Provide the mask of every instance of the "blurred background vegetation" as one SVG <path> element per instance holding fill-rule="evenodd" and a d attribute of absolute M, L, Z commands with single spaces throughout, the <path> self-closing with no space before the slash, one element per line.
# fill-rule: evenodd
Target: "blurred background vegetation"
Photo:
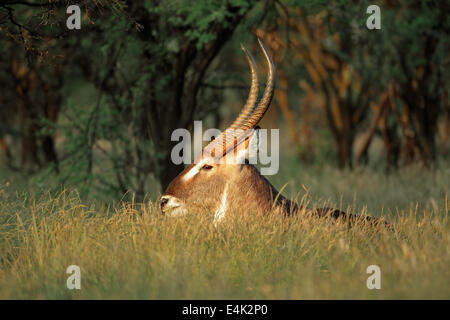
<path fill-rule="evenodd" d="M 261 126 L 281 129 L 281 175 L 270 179 L 279 187 L 291 178 L 309 182 L 308 187 L 326 189 L 325 176 L 339 184 L 348 173 L 371 168 L 363 185 L 346 180 L 355 191 L 372 187 L 369 182 L 377 175 L 389 186 L 389 176 L 407 168 L 427 167 L 441 193 L 448 189 L 450 136 L 449 71 L 449 3 L 445 1 L 393 0 L 377 1 L 223 0 L 166 0 L 162 1 L 80 0 L 76 3 L 69 1 L 32 0 L 24 1 L 5 0 L 0 6 L 0 178 L 15 184 L 16 190 L 58 190 L 62 188 L 76 188 L 82 197 L 111 201 L 132 196 L 138 201 L 156 198 L 160 192 L 183 167 L 175 165 L 170 161 L 171 133 L 176 128 L 192 128 L 193 120 L 204 120 L 204 127 L 223 127 L 230 123 L 244 103 L 249 89 L 250 73 L 239 43 L 244 43 L 254 54 L 263 76 L 265 68 L 255 37 L 261 38 L 269 48 L 277 66 L 277 88 L 272 106 Z M 66 26 L 66 7 L 78 3 L 82 13 L 81 30 L 69 30 Z M 372 3 L 381 7 L 381 30 L 368 30 L 366 9 Z M 306 172 L 319 177 L 320 185 L 301 176 Z M 418 185 L 424 174 L 410 171 Z M 289 191 L 295 196 L 299 188 Z"/>

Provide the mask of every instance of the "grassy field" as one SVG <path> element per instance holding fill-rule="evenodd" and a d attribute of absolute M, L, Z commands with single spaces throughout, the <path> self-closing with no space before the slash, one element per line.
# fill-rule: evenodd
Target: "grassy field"
<path fill-rule="evenodd" d="M 0 299 L 260 299 L 450 299 L 450 234 L 448 188 L 450 173 L 447 167 L 433 171 L 417 167 L 402 170 L 389 176 L 363 169 L 352 172 L 341 172 L 330 167 L 290 171 L 289 166 L 282 170 L 283 176 L 272 179 L 277 187 L 289 181 L 285 194 L 295 196 L 301 190 L 301 197 L 317 206 L 325 203 L 346 209 L 385 217 L 393 223 L 394 230 L 375 229 L 364 225 L 349 229 L 343 225 L 313 218 L 297 217 L 285 221 L 269 214 L 265 217 L 250 215 L 231 216 L 217 226 L 211 223 L 211 217 L 193 215 L 177 219 L 158 216 L 153 203 L 140 204 L 120 203 L 108 206 L 80 199 L 74 189 L 54 194 L 31 195 L 13 190 L 13 185 L 0 181 Z M 81 267 L 81 290 L 68 290 L 66 269 L 70 264 Z M 369 290 L 366 286 L 368 265 L 378 265 L 381 269 L 381 290 Z"/>

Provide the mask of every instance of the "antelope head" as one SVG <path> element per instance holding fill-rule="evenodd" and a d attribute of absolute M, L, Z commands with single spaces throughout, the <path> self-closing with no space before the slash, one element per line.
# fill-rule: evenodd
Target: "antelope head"
<path fill-rule="evenodd" d="M 191 212 L 202 212 L 215 213 L 215 219 L 221 219 L 228 210 L 270 210 L 273 203 L 273 198 L 277 193 L 270 183 L 262 176 L 254 166 L 248 163 L 247 159 L 252 152 L 257 152 L 258 142 L 258 130 L 257 125 L 269 107 L 274 93 L 275 77 L 275 67 L 271 57 L 263 43 L 258 40 L 268 65 L 268 71 L 267 84 L 261 99 L 257 103 L 258 93 L 258 73 L 256 64 L 252 56 L 243 45 L 241 46 L 250 66 L 252 78 L 249 96 L 246 103 L 235 121 L 215 139 L 209 143 L 195 159 L 193 163 L 189 165 L 171 182 L 161 198 L 160 205 L 162 212 L 172 215 L 179 215 Z"/>

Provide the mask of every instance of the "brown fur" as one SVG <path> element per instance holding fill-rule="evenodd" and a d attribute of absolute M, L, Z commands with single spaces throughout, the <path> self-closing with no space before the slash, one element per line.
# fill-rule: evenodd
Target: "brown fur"
<path fill-rule="evenodd" d="M 223 193 L 228 184 L 227 191 L 226 212 L 243 213 L 250 212 L 262 214 L 274 211 L 278 214 L 289 216 L 302 213 L 316 215 L 320 217 L 330 217 L 336 219 L 345 219 L 351 224 L 357 221 L 367 221 L 373 224 L 388 223 L 372 217 L 349 214 L 333 208 L 322 208 L 314 209 L 304 208 L 281 195 L 271 184 L 253 165 L 247 164 L 240 165 L 228 164 L 215 164 L 213 169 L 207 171 L 201 170 L 191 179 L 185 181 L 181 178 L 196 165 L 192 163 L 172 181 L 164 194 L 175 197 L 183 203 L 187 212 L 193 212 L 214 213 L 220 205 Z"/>

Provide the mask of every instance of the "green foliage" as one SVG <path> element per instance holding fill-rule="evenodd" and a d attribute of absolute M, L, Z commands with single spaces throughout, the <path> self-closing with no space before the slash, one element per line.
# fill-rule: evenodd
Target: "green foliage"
<path fill-rule="evenodd" d="M 171 169 L 168 157 L 171 148 L 170 135 L 173 129 L 180 127 L 189 128 L 193 119 L 213 119 L 216 126 L 223 115 L 234 114 L 237 109 L 227 107 L 245 98 L 245 90 L 236 91 L 211 89 L 204 84 L 220 87 L 232 83 L 247 86 L 248 75 L 238 42 L 255 43 L 254 30 L 280 30 L 286 40 L 300 35 L 287 32 L 277 19 L 300 7 L 308 18 L 320 14 L 327 23 L 328 31 L 322 42 L 326 49 L 357 70 L 362 82 L 370 85 L 366 92 L 374 92 L 374 102 L 390 81 L 406 84 L 411 82 L 420 67 L 431 68 L 430 76 L 424 83 L 422 95 L 434 98 L 449 94 L 448 71 L 448 32 L 450 21 L 446 15 L 445 5 L 427 1 L 401 0 L 392 5 L 387 1 L 376 1 L 381 8 L 382 30 L 368 30 L 365 25 L 369 0 L 360 1 L 290 0 L 281 1 L 207 0 L 196 1 L 180 0 L 132 2 L 102 0 L 97 2 L 81 1 L 81 7 L 89 10 L 89 16 L 84 13 L 81 32 L 68 32 L 65 27 L 66 14 L 61 6 L 49 11 L 34 7 L 20 6 L 14 7 L 15 24 L 6 19 L 2 25 L 0 53 L 5 59 L 0 60 L 1 105 L 5 107 L 0 115 L 0 134 L 11 136 L 16 167 L 20 167 L 20 140 L 25 130 L 19 125 L 15 81 L 11 81 L 11 59 L 16 56 L 31 69 L 36 70 L 42 79 L 59 98 L 61 110 L 56 124 L 51 123 L 39 108 L 37 140 L 50 135 L 56 142 L 59 163 L 47 163 L 39 167 L 40 173 L 34 180 L 37 186 L 46 186 L 49 180 L 54 188 L 76 186 L 82 196 L 116 199 L 128 192 L 137 194 L 140 201 L 150 192 L 154 198 L 159 191 L 159 184 L 171 179 L 163 175 Z M 295 107 L 304 94 L 296 86 L 299 80 L 308 78 L 304 62 L 293 59 L 295 52 L 288 51 L 282 62 L 291 82 L 290 98 Z M 332 141 L 333 137 L 323 126 L 314 128 L 320 137 L 317 144 L 318 162 L 325 166 L 335 158 Z M 357 92 L 351 92 L 347 103 L 359 106 Z M 336 32 L 345 45 L 338 47 L 332 37 Z M 61 66 L 61 86 L 55 76 L 55 68 Z M 436 104 L 442 115 L 444 108 L 440 98 Z M 392 117 L 388 119 L 389 126 L 396 126 Z M 0 5 L 0 13 L 7 13 L 4 5 Z M 365 129 L 368 124 L 366 119 L 359 128 Z M 212 57 L 203 69 L 202 62 Z"/>
<path fill-rule="evenodd" d="M 193 117 L 212 96 L 217 100 L 218 94 L 203 93 L 198 95 L 199 87 L 193 92 L 191 82 L 197 81 L 193 75 L 206 72 L 201 61 L 211 56 L 210 48 L 217 41 L 220 47 L 239 22 L 240 18 L 256 3 L 245 1 L 201 1 L 194 4 L 190 1 L 168 1 L 160 2 L 148 1 L 143 4 L 134 3 L 125 7 L 121 1 L 105 1 L 105 13 L 98 12 L 96 7 L 87 6 L 91 16 L 89 21 L 83 19 L 83 33 L 72 32 L 70 37 L 55 43 L 53 52 L 64 55 L 64 85 L 60 89 L 63 107 L 55 128 L 43 125 L 42 134 L 51 132 L 64 138 L 64 143 L 57 145 L 60 161 L 56 179 L 53 165 L 48 166 L 34 181 L 41 185 L 51 178 L 57 190 L 60 186 L 78 186 L 81 196 L 108 197 L 118 198 L 129 191 L 143 201 L 146 192 L 157 193 L 158 181 L 172 165 L 168 156 L 170 149 L 170 135 L 174 128 L 190 126 Z M 39 9 L 26 7 L 25 12 L 37 18 Z M 37 31 L 51 34 L 50 28 L 44 23 Z M 43 73 L 44 81 L 50 81 L 51 74 Z M 199 101 L 185 107 L 186 100 Z M 177 81 L 184 83 L 176 91 Z M 36 45 L 40 50 L 43 45 L 37 41 Z M 213 51 L 213 58 L 219 51 Z"/>

